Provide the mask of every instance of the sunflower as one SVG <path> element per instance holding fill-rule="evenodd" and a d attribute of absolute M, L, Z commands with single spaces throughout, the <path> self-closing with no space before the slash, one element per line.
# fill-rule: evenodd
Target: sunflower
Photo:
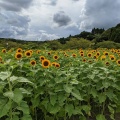
<path fill-rule="evenodd" d="M 59 68 L 60 66 L 59 62 L 58 64 L 57 62 L 55 65 L 56 68 Z"/>
<path fill-rule="evenodd" d="M 109 57 L 111 61 L 115 61 L 116 59 L 114 55 L 110 55 Z"/>
<path fill-rule="evenodd" d="M 88 53 L 87 56 L 90 57 L 92 56 L 92 53 Z"/>
<path fill-rule="evenodd" d="M 74 52 L 72 55 L 74 58 L 77 57 L 77 56 Z"/>
<path fill-rule="evenodd" d="M 93 58 L 96 59 L 99 57 L 96 55 L 94 55 Z"/>
<path fill-rule="evenodd" d="M 102 61 L 106 59 L 106 56 L 104 55 L 103 54 L 100 58 Z"/>
<path fill-rule="evenodd" d="M 42 59 L 42 67 L 45 68 L 49 68 L 50 64 L 50 61 L 48 59 L 44 59 L 43 61 Z"/>
<path fill-rule="evenodd" d="M 32 53 L 30 54 L 33 54 L 33 50 L 28 50 Z"/>
<path fill-rule="evenodd" d="M 22 52 L 22 48 L 19 48 L 15 51 L 18 52 Z"/>
<path fill-rule="evenodd" d="M 22 54 L 21 52 L 17 52 L 15 55 L 16 60 L 17 59 L 21 59 L 23 55 Z"/>
<path fill-rule="evenodd" d="M 80 56 L 83 57 L 84 55 L 84 53 L 80 53 Z"/>
<path fill-rule="evenodd" d="M 2 49 L 2 53 L 6 53 L 6 49 Z"/>
<path fill-rule="evenodd" d="M 85 58 L 81 61 L 86 62 L 86 59 Z"/>
<path fill-rule="evenodd" d="M 41 51 L 42 50 L 37 50 L 36 52 L 38 55 Z"/>
<path fill-rule="evenodd" d="M 25 52 L 25 56 L 30 57 L 32 56 L 32 54 L 30 50 L 28 50 Z"/>
<path fill-rule="evenodd" d="M 105 62 L 105 65 L 108 66 L 111 64 L 109 62 Z"/>
<path fill-rule="evenodd" d="M 53 56 L 54 60 L 58 60 L 58 56 L 56 55 Z"/>
<path fill-rule="evenodd" d="M 103 54 L 107 56 L 108 54 L 109 56 L 109 53 L 105 51 Z"/>
<path fill-rule="evenodd" d="M 97 51 L 96 56 L 100 56 L 100 52 L 98 52 Z"/>
<path fill-rule="evenodd" d="M 36 61 L 35 60 L 31 60 L 30 63 L 33 67 L 34 66 L 36 65 Z"/>
<path fill-rule="evenodd" d="M 51 64 L 52 66 L 56 66 L 56 62 L 52 62 Z"/>
<path fill-rule="evenodd" d="M 48 55 L 51 55 L 51 52 L 48 52 Z"/>
<path fill-rule="evenodd" d="M 119 67 L 120 65 L 120 60 L 119 58 L 116 62 Z"/>
<path fill-rule="evenodd" d="M 41 61 L 45 59 L 45 57 L 43 56 L 41 56 L 39 57 Z"/>

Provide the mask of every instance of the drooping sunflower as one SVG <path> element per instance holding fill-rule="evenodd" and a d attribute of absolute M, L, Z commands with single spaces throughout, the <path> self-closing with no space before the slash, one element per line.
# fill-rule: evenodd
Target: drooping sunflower
<path fill-rule="evenodd" d="M 56 55 L 54 55 L 53 58 L 54 60 L 58 60 L 59 57 Z"/>
<path fill-rule="evenodd" d="M 19 48 L 15 51 L 18 52 L 22 52 L 22 48 Z"/>
<path fill-rule="evenodd" d="M 31 60 L 30 63 L 33 67 L 34 66 L 36 65 L 36 61 L 35 60 Z"/>
<path fill-rule="evenodd" d="M 48 59 L 44 59 L 43 61 L 42 59 L 42 67 L 45 68 L 49 68 L 51 64 L 49 60 Z"/>
<path fill-rule="evenodd" d="M 119 58 L 116 62 L 119 67 L 120 65 L 120 60 Z"/>
<path fill-rule="evenodd" d="M 25 52 L 25 56 L 27 57 L 31 57 L 32 56 L 32 52 L 28 50 Z"/>
<path fill-rule="evenodd" d="M 6 53 L 6 49 L 2 49 L 2 53 Z"/>
<path fill-rule="evenodd" d="M 19 58 L 20 60 L 23 56 L 21 52 L 18 52 L 15 54 L 15 58 L 19 60 Z"/>

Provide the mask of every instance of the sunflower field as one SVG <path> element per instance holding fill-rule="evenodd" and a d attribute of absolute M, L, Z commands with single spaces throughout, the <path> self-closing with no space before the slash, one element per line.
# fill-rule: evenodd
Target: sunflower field
<path fill-rule="evenodd" d="M 66 50 L 59 50 L 55 51 L 51 50 L 24 50 L 21 48 L 16 49 L 12 49 L 8 50 L 4 49 L 0 50 L 0 120 L 120 120 L 120 57 L 120 49 L 98 49 L 94 50 L 90 49 L 82 50 L 84 49 Z"/>

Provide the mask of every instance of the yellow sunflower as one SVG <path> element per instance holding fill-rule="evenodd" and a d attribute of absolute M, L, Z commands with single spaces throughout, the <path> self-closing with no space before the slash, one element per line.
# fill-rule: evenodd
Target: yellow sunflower
<path fill-rule="evenodd" d="M 36 61 L 35 60 L 31 60 L 30 63 L 33 67 L 34 66 L 36 65 Z"/>
<path fill-rule="evenodd" d="M 54 55 L 53 58 L 54 60 L 58 60 L 59 57 L 56 55 Z"/>
<path fill-rule="evenodd" d="M 119 67 L 120 65 L 120 60 L 119 58 L 116 62 Z"/>
<path fill-rule="evenodd" d="M 40 58 L 40 61 L 44 60 L 46 58 L 43 56 L 38 57 Z"/>
<path fill-rule="evenodd" d="M 49 60 L 48 59 L 44 59 L 43 61 L 42 59 L 42 67 L 45 68 L 49 68 L 49 67 L 51 64 Z"/>
<path fill-rule="evenodd" d="M 23 55 L 22 54 L 21 52 L 17 52 L 15 55 L 15 58 L 19 60 L 20 59 L 21 59 Z"/>
<path fill-rule="evenodd" d="M 26 58 L 27 57 L 31 57 L 32 56 L 32 52 L 29 50 L 28 49 L 25 53 Z"/>
<path fill-rule="evenodd" d="M 19 48 L 15 51 L 18 52 L 22 52 L 22 48 Z"/>
<path fill-rule="evenodd" d="M 55 65 L 56 68 L 59 68 L 60 66 L 59 62 L 58 64 L 57 62 Z"/>
<path fill-rule="evenodd" d="M 2 53 L 6 53 L 6 49 L 2 49 Z"/>
<path fill-rule="evenodd" d="M 105 57 L 107 56 L 103 55 L 99 58 L 103 61 L 107 58 Z"/>

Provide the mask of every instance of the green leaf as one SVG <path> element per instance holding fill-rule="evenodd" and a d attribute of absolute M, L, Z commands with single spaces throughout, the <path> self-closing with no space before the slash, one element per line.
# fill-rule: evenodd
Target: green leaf
<path fill-rule="evenodd" d="M 23 94 L 31 94 L 31 92 L 26 90 L 27 89 L 21 88 L 19 88 Z"/>
<path fill-rule="evenodd" d="M 17 80 L 19 78 L 15 76 L 11 76 L 10 79 L 11 82 L 13 82 Z"/>
<path fill-rule="evenodd" d="M 73 104 L 66 104 L 65 106 L 65 110 L 68 114 L 68 115 L 70 118 L 73 113 L 74 109 L 74 108 Z"/>
<path fill-rule="evenodd" d="M 4 85 L 5 87 L 6 83 L 2 81 L 0 81 L 0 93 L 3 93 Z"/>
<path fill-rule="evenodd" d="M 21 105 L 17 107 L 17 109 L 23 111 L 24 114 L 29 114 L 29 106 L 28 106 L 26 101 L 23 101 L 19 104 Z"/>
<path fill-rule="evenodd" d="M 50 103 L 54 106 L 57 100 L 57 95 L 50 95 Z"/>
<path fill-rule="evenodd" d="M 16 103 L 20 103 L 22 101 L 23 97 L 23 95 L 20 89 L 16 88 L 14 91 L 14 94 L 13 101 L 15 101 Z"/>
<path fill-rule="evenodd" d="M 19 120 L 19 118 L 16 114 L 15 116 L 13 116 L 12 120 Z"/>
<path fill-rule="evenodd" d="M 104 94 L 100 94 L 99 96 L 98 94 L 98 98 L 100 103 L 105 102 L 106 98 L 106 95 Z"/>
<path fill-rule="evenodd" d="M 87 114 L 90 112 L 91 108 L 91 106 L 87 105 L 83 105 L 82 108 L 86 113 Z"/>
<path fill-rule="evenodd" d="M 110 82 L 108 81 L 103 80 L 102 83 L 104 88 L 108 88 L 110 86 Z"/>
<path fill-rule="evenodd" d="M 55 105 L 51 107 L 50 113 L 52 114 L 56 114 L 58 111 L 59 113 L 60 107 L 58 104 L 55 104 Z"/>
<path fill-rule="evenodd" d="M 9 91 L 7 92 L 6 92 L 3 94 L 4 96 L 9 98 L 12 99 L 13 99 L 14 95 L 13 91 Z"/>
<path fill-rule="evenodd" d="M 92 94 L 95 99 L 97 96 L 97 90 L 94 88 L 92 88 L 90 93 Z"/>
<path fill-rule="evenodd" d="M 63 85 L 64 89 L 67 93 L 71 93 L 73 88 L 71 85 L 64 85 L 64 87 Z"/>
<path fill-rule="evenodd" d="M 0 72 L 0 80 L 1 78 L 4 82 L 4 80 L 10 77 L 11 73 L 12 72 L 7 71 L 9 72 Z"/>
<path fill-rule="evenodd" d="M 31 116 L 29 115 L 25 115 L 20 119 L 23 120 L 32 120 Z"/>
<path fill-rule="evenodd" d="M 77 89 L 72 92 L 71 93 L 74 97 L 81 101 L 83 100 L 83 99 L 79 91 Z"/>
<path fill-rule="evenodd" d="M 0 118 L 6 115 L 7 115 L 7 114 L 9 111 L 11 107 L 11 103 L 12 105 L 11 101 L 6 102 L 8 103 L 5 102 L 4 104 L 4 101 L 2 107 L 0 104 Z"/>
<path fill-rule="evenodd" d="M 96 116 L 96 120 L 106 120 L 105 116 L 101 114 L 100 114 Z"/>

